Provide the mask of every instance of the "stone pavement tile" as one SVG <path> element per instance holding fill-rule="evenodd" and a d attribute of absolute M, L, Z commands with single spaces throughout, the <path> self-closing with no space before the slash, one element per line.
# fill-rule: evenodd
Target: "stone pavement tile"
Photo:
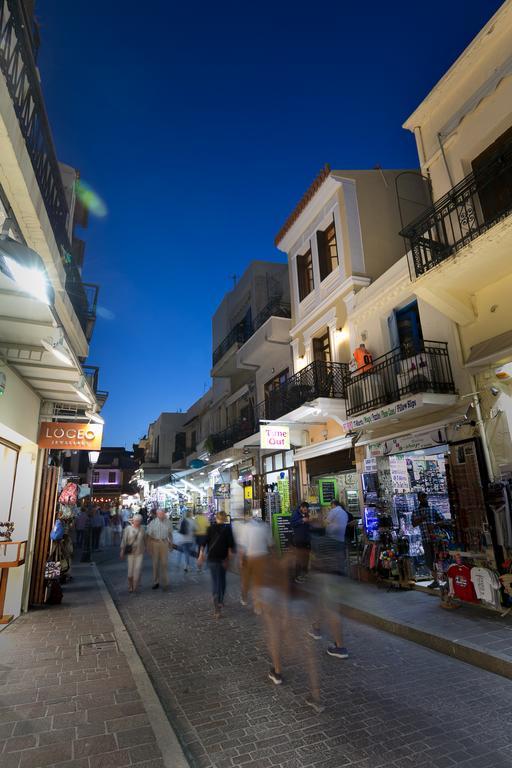
<path fill-rule="evenodd" d="M 20 752 L 20 768 L 38 768 L 60 762 L 69 761 L 72 757 L 72 747 L 71 742 L 64 744 L 58 744 L 45 747 L 38 747 Z"/>
<path fill-rule="evenodd" d="M 137 728 L 127 731 L 121 731 L 116 734 L 118 744 L 120 748 L 133 747 L 156 741 L 152 728 L 148 726 L 144 727 Z"/>
<path fill-rule="evenodd" d="M 12 738 L 6 739 L 4 743 L 4 752 L 17 752 L 29 748 L 37 746 L 37 737 L 33 734 L 29 734 L 31 735 L 16 736 Z"/>
<path fill-rule="evenodd" d="M 130 754 L 129 750 L 119 750 L 92 756 L 89 759 L 89 768 L 121 768 L 130 764 Z"/>
<path fill-rule="evenodd" d="M 113 751 L 117 748 L 117 744 L 113 735 L 109 734 L 88 737 L 77 740 L 73 743 L 73 757 L 77 758 L 100 754 Z"/>
<path fill-rule="evenodd" d="M 75 728 L 65 728 L 57 730 L 49 731 L 38 734 L 38 746 L 46 746 L 63 742 L 73 741 L 75 738 Z"/>
<path fill-rule="evenodd" d="M 90 724 L 88 723 L 76 726 L 76 738 L 79 739 L 85 738 L 91 736 L 101 735 L 106 733 L 106 728 L 104 722 L 99 722 Z"/>
<path fill-rule="evenodd" d="M 52 717 L 42 717 L 40 718 L 21 720 L 15 723 L 14 735 L 22 735 L 41 732 L 50 730 L 52 726 Z"/>
<path fill-rule="evenodd" d="M 156 759 L 160 757 L 160 751 L 156 743 L 149 742 L 138 746 L 132 747 L 128 750 L 129 755 L 132 763 L 136 763 L 151 759 Z"/>
<path fill-rule="evenodd" d="M 136 715 L 128 716 L 107 721 L 106 724 L 106 728 L 107 732 L 113 732 L 122 731 L 139 727 L 150 725 L 149 719 L 145 713 L 137 714 Z"/>
<path fill-rule="evenodd" d="M 91 723 L 101 721 L 108 721 L 119 718 L 123 718 L 144 713 L 144 708 L 140 700 L 133 702 L 127 702 L 120 704 L 110 704 L 106 706 L 101 706 L 87 709 L 87 721 Z"/>

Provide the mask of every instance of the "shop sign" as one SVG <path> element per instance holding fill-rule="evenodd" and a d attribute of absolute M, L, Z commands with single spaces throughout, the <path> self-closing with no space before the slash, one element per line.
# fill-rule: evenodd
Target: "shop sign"
<path fill-rule="evenodd" d="M 38 443 L 39 448 L 54 449 L 77 450 L 100 450 L 102 443 L 103 425 L 99 424 L 60 422 L 43 422 L 40 427 Z"/>
<path fill-rule="evenodd" d="M 406 459 L 403 455 L 398 454 L 389 457 L 389 464 L 392 486 L 394 491 L 410 491 L 410 485 Z"/>
<path fill-rule="evenodd" d="M 253 491 L 252 486 L 249 485 L 244 487 L 244 498 L 247 500 L 252 500 L 253 496 Z"/>
<path fill-rule="evenodd" d="M 231 491 L 230 483 L 215 483 L 214 486 L 214 497 L 218 499 L 230 499 L 230 489 Z"/>
<path fill-rule="evenodd" d="M 445 429 L 441 429 L 416 435 L 412 434 L 386 440 L 369 444 L 367 448 L 371 457 L 385 456 L 395 453 L 404 453 L 445 444 L 447 440 Z"/>
<path fill-rule="evenodd" d="M 404 400 L 358 416 L 354 416 L 352 419 L 342 422 L 345 432 L 360 429 L 386 419 L 401 416 L 407 416 L 412 411 L 423 405 L 423 399 L 419 396 Z"/>
<path fill-rule="evenodd" d="M 290 430 L 288 426 L 283 426 L 272 424 L 266 424 L 260 426 L 261 444 L 261 449 L 271 449 L 290 450 Z"/>

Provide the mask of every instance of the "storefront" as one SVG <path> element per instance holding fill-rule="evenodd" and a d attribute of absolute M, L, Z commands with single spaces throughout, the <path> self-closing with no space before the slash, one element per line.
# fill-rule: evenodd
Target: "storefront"
<path fill-rule="evenodd" d="M 0 518 L 3 524 L 0 528 L 0 593 L 3 597 L 0 606 L 0 624 L 5 623 L 8 617 L 18 616 L 28 604 L 28 587 L 25 576 L 29 557 L 28 543 L 31 539 L 34 514 L 34 496 L 38 467 L 38 459 L 42 453 L 38 450 L 37 437 L 39 422 L 40 400 L 8 366 L 3 366 L 2 370 L 6 378 L 5 390 L 0 400 Z"/>
<path fill-rule="evenodd" d="M 352 575 L 363 580 L 379 580 L 405 587 L 427 586 L 437 582 L 459 598 L 477 602 L 471 579 L 472 568 L 486 571 L 489 578 L 499 584 L 497 570 L 496 534 L 493 520 L 489 519 L 484 493 L 487 481 L 479 439 L 448 440 L 445 429 L 419 435 L 408 435 L 365 445 L 361 476 L 363 499 L 363 541 Z M 428 526 L 428 533 L 412 523 L 419 509 L 419 495 L 424 492 L 429 509 L 435 513 L 435 520 Z"/>

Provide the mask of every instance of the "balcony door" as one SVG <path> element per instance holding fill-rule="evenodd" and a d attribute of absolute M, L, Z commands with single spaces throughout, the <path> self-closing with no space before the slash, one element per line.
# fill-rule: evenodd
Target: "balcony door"
<path fill-rule="evenodd" d="M 505 212 L 512 210 L 512 126 L 471 162 L 478 189 L 478 195 L 483 216 L 484 222 L 491 222 Z"/>
<path fill-rule="evenodd" d="M 395 311 L 396 336 L 395 337 L 402 352 L 406 357 L 417 353 L 423 349 L 423 337 L 417 301 L 414 301 L 405 307 Z M 396 340 L 392 338 L 392 343 Z"/>
<path fill-rule="evenodd" d="M 329 332 L 320 337 L 313 339 L 313 357 L 315 362 L 321 362 L 328 363 L 332 361 Z"/>

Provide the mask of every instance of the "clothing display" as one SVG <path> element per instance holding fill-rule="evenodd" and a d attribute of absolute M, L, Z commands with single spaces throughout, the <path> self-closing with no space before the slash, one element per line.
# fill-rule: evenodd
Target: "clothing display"
<path fill-rule="evenodd" d="M 478 602 L 474 587 L 471 578 L 471 569 L 468 565 L 452 564 L 448 570 L 449 587 L 451 595 L 463 601 L 474 603 Z"/>
<path fill-rule="evenodd" d="M 474 567 L 471 570 L 471 580 L 473 584 L 477 598 L 495 607 L 499 607 L 499 592 L 500 586 L 499 576 L 488 568 Z"/>

